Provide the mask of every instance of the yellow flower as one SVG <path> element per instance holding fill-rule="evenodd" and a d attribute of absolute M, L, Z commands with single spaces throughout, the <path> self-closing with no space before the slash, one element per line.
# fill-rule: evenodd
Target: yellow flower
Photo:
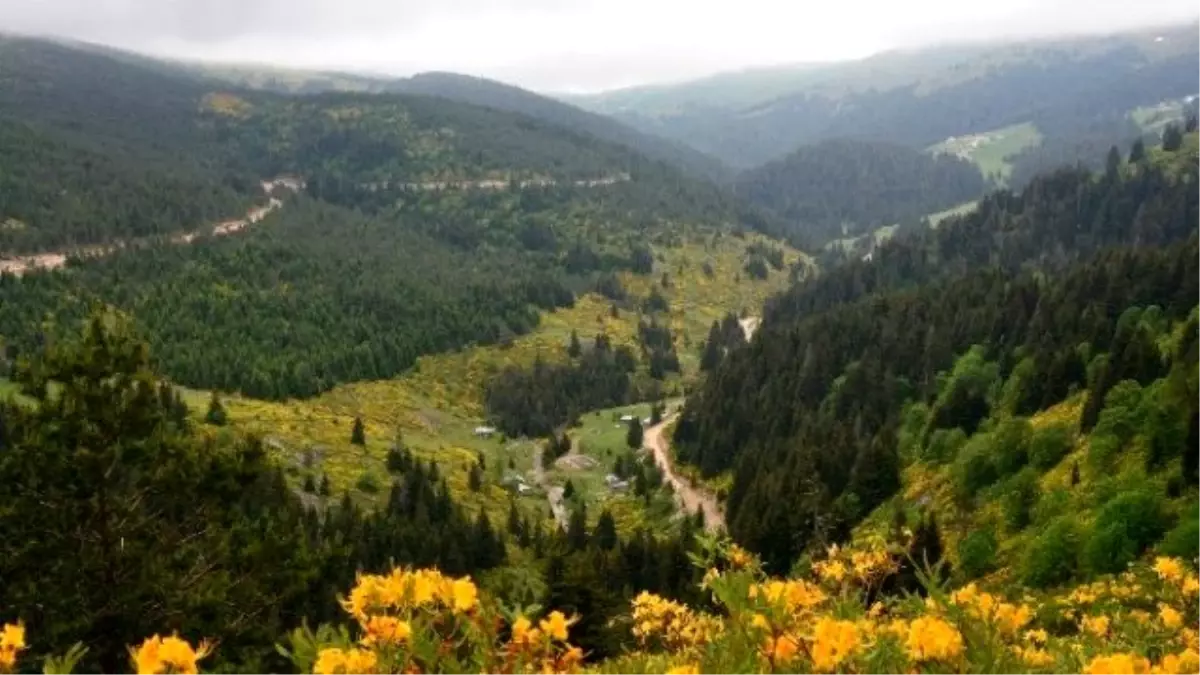
<path fill-rule="evenodd" d="M 19 623 L 13 624 L 4 624 L 2 631 L 0 631 L 0 650 L 10 650 L 14 652 L 22 650 L 26 647 L 25 640 L 25 630 L 23 624 Z"/>
<path fill-rule="evenodd" d="M 1169 582 L 1178 582 L 1183 578 L 1184 570 L 1182 563 L 1177 558 L 1165 557 L 1159 557 L 1156 558 L 1153 568 L 1160 578 Z"/>
<path fill-rule="evenodd" d="M 1024 635 L 1026 641 L 1043 646 L 1048 640 L 1048 635 L 1046 631 L 1041 629 L 1037 629 L 1026 631 Z"/>
<path fill-rule="evenodd" d="M 368 619 L 365 628 L 367 634 L 363 642 L 369 645 L 378 644 L 392 644 L 408 640 L 412 633 L 411 625 L 407 622 L 391 616 L 373 616 Z"/>
<path fill-rule="evenodd" d="M 1082 620 L 1081 627 L 1087 632 L 1099 637 L 1105 637 L 1108 633 L 1110 623 L 1110 619 L 1106 616 L 1085 617 Z"/>
<path fill-rule="evenodd" d="M 1162 623 L 1165 627 L 1173 629 L 1181 627 L 1183 623 L 1183 614 L 1166 603 L 1159 603 L 1159 616 Z"/>
<path fill-rule="evenodd" d="M 1008 603 L 1000 603 L 996 608 L 994 616 L 995 624 L 1001 633 L 1009 636 L 1014 635 L 1032 620 L 1033 612 L 1028 606 L 1022 605 L 1018 607 Z"/>
<path fill-rule="evenodd" d="M 467 576 L 453 581 L 451 590 L 454 610 L 460 612 L 467 612 L 475 608 L 478 601 L 478 596 L 476 587 Z"/>
<path fill-rule="evenodd" d="M 766 617 L 760 613 L 755 613 L 751 621 L 751 626 L 760 629 L 770 631 L 770 624 Z"/>
<path fill-rule="evenodd" d="M 938 617 L 920 617 L 910 623 L 906 644 L 908 655 L 913 661 L 936 660 L 948 661 L 958 658 L 963 652 L 964 646 L 962 636 L 956 628 Z"/>
<path fill-rule="evenodd" d="M 813 637 L 812 658 L 814 666 L 820 671 L 833 671 L 852 654 L 859 644 L 860 638 L 857 627 L 852 622 L 835 620 L 828 617 L 822 617 L 816 624 Z"/>
<path fill-rule="evenodd" d="M 1200 579 L 1195 575 L 1189 575 L 1183 579 L 1181 586 L 1182 590 L 1185 595 L 1196 595 L 1200 594 Z"/>
<path fill-rule="evenodd" d="M 361 674 L 374 672 L 377 662 L 377 655 L 371 650 L 354 649 L 347 651 L 335 648 L 327 648 L 320 651 L 312 671 L 318 675 Z"/>
<path fill-rule="evenodd" d="M 1146 611 L 1138 609 L 1130 610 L 1130 616 L 1141 625 L 1149 625 L 1152 616 Z"/>
<path fill-rule="evenodd" d="M 1034 647 L 1026 647 L 1014 646 L 1012 648 L 1015 654 L 1025 663 L 1031 667 L 1036 668 L 1044 668 L 1054 663 L 1054 658 L 1048 651 Z"/>
<path fill-rule="evenodd" d="M 531 642 L 532 635 L 535 631 L 530 620 L 523 616 L 520 616 L 513 622 L 511 631 L 512 635 L 512 642 L 520 644 Z"/>
<path fill-rule="evenodd" d="M 1165 656 L 1162 663 L 1163 672 L 1169 672 L 1177 675 L 1190 674 L 1194 674 L 1200 672 L 1200 652 L 1193 649 L 1187 649 L 1177 654 Z M 1171 666 L 1171 671 L 1166 671 L 1167 665 Z"/>
<path fill-rule="evenodd" d="M 799 649 L 799 645 L 796 639 L 787 635 L 784 635 L 777 638 L 768 638 L 766 645 L 766 652 L 775 664 L 782 664 L 791 661 L 796 655 Z"/>
<path fill-rule="evenodd" d="M 730 546 L 728 556 L 731 568 L 738 569 L 744 568 L 750 565 L 753 559 L 749 553 L 738 545 L 734 544 Z"/>
<path fill-rule="evenodd" d="M 683 664 L 685 665 L 674 666 L 666 671 L 665 675 L 699 675 L 699 669 L 697 665 L 693 664 Z"/>
<path fill-rule="evenodd" d="M 556 610 L 550 613 L 547 618 L 542 620 L 539 625 L 542 631 L 547 634 L 552 638 L 561 641 L 566 641 L 568 638 L 568 628 L 571 622 L 559 611 Z"/>
<path fill-rule="evenodd" d="M 1120 653 L 1094 658 L 1083 670 L 1084 675 L 1113 675 L 1117 674 L 1124 675 L 1142 675 L 1150 672 L 1150 664 L 1147 659 L 1126 653 Z"/>
<path fill-rule="evenodd" d="M 189 643 L 175 635 L 164 638 L 155 635 L 145 640 L 139 647 L 130 650 L 135 667 L 139 675 L 170 672 L 175 673 L 193 674 L 198 672 L 197 661 L 210 654 L 211 646 L 206 642 L 201 642 L 197 649 L 193 649 Z"/>
<path fill-rule="evenodd" d="M 814 569 L 819 577 L 823 580 L 835 583 L 839 583 L 847 576 L 847 570 L 844 564 L 839 560 L 829 560 L 814 565 Z"/>

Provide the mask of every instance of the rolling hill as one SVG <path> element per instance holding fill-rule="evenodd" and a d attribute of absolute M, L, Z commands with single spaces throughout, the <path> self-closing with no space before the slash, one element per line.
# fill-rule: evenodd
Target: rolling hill
<path fill-rule="evenodd" d="M 576 104 L 611 115 L 642 130 L 674 138 L 741 168 L 757 165 L 803 145 L 823 139 L 847 136 L 925 147 L 953 136 L 984 132 L 1015 124 L 1031 123 L 1049 139 L 1062 138 L 1077 150 L 1057 156 L 1079 156 L 1081 143 L 1103 137 L 1107 143 L 1139 134 L 1129 115 L 1134 108 L 1197 93 L 1198 64 L 1195 25 L 1120 35 L 998 44 L 951 46 L 881 54 L 855 62 L 781 69 L 727 75 L 675 86 L 569 98 Z M 765 81 L 747 93 L 739 84 L 757 79 Z"/>
<path fill-rule="evenodd" d="M 775 213 L 809 241 L 818 246 L 832 239 L 855 236 L 881 227 L 909 221 L 977 197 L 984 191 L 985 183 L 976 166 L 958 158 L 946 156 L 931 157 L 917 150 L 885 143 L 844 140 L 831 140 L 804 147 L 785 157 L 739 175 L 736 192 L 747 200 Z"/>

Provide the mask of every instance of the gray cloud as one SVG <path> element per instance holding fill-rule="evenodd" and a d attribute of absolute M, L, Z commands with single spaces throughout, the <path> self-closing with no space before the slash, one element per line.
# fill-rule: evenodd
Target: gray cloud
<path fill-rule="evenodd" d="M 754 65 L 852 58 L 885 49 L 949 41 L 1111 30 L 1196 18 L 1195 0 L 1009 0 L 987 3 L 952 0 L 842 0 L 832 3 L 809 0 L 411 0 L 0 0 L 0 29 L 68 37 L 163 55 L 223 61 L 251 61 L 310 68 L 336 68 L 402 74 L 433 69 L 454 70 L 499 78 L 540 89 L 593 89 L 691 77 Z"/>

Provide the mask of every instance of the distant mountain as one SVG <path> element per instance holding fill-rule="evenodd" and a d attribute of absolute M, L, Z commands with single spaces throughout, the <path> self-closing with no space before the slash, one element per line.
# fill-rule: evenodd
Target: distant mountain
<path fill-rule="evenodd" d="M 811 242 L 818 244 L 834 239 L 851 236 L 922 216 L 977 197 L 985 190 L 985 183 L 978 169 L 967 161 L 946 155 L 932 156 L 915 149 L 887 143 L 846 140 L 831 140 L 804 147 L 785 157 L 741 174 L 737 180 L 737 193 L 747 200 L 777 214 Z"/>
<path fill-rule="evenodd" d="M 722 182 L 732 178 L 732 171 L 719 160 L 696 150 L 682 142 L 643 132 L 611 118 L 511 85 L 488 79 L 447 72 L 428 72 L 405 78 L 373 77 L 342 73 L 294 70 L 261 66 L 221 66 L 177 63 L 173 66 L 201 76 L 236 84 L 242 87 L 294 94 L 314 94 L 335 92 L 382 93 L 406 93 L 440 97 L 452 100 L 521 114 L 633 149 L 651 158 L 677 166 L 696 176 Z"/>
<path fill-rule="evenodd" d="M 738 167 L 755 166 L 803 145 L 828 138 L 849 137 L 884 140 L 922 148 L 948 138 L 1032 121 L 1049 143 L 1061 138 L 1132 138 L 1140 132 L 1129 115 L 1132 109 L 1196 93 L 1200 70 L 1195 24 L 1154 31 L 1105 36 L 998 44 L 965 45 L 880 54 L 860 61 L 731 74 L 669 87 L 612 92 L 568 99 L 578 105 L 611 115 L 642 130 L 682 141 Z"/>

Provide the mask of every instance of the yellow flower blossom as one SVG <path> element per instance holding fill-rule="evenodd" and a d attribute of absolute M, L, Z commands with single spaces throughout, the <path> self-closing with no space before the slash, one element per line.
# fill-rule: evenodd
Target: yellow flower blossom
<path fill-rule="evenodd" d="M 169 672 L 174 673 L 193 674 L 198 672 L 197 661 L 208 655 L 212 649 L 209 643 L 202 641 L 196 650 L 186 641 L 175 635 L 164 638 L 154 634 L 135 649 L 130 650 L 135 669 L 140 675 Z"/>
<path fill-rule="evenodd" d="M 313 669 L 315 674 L 320 675 L 359 674 L 366 674 L 375 672 L 377 664 L 377 656 L 373 651 L 361 649 L 353 649 L 345 651 L 337 648 L 327 648 L 320 651 Z"/>
<path fill-rule="evenodd" d="M 768 637 L 766 643 L 766 652 L 770 659 L 777 665 L 787 663 L 794 659 L 799 650 L 799 642 L 794 638 L 787 635 L 783 635 L 776 638 Z"/>
<path fill-rule="evenodd" d="M 468 577 L 451 581 L 450 593 L 452 600 L 453 608 L 459 612 L 467 612 L 475 608 L 478 601 L 477 588 Z"/>
<path fill-rule="evenodd" d="M 813 567 L 818 577 L 824 581 L 835 583 L 840 583 L 847 575 L 847 570 L 845 565 L 839 560 L 834 559 L 815 563 Z"/>
<path fill-rule="evenodd" d="M 1162 580 L 1175 583 L 1181 581 L 1184 576 L 1184 567 L 1180 560 L 1174 558 L 1161 556 L 1156 558 L 1153 569 Z"/>
<path fill-rule="evenodd" d="M 407 622 L 391 616 L 370 616 L 365 625 L 366 635 L 363 642 L 369 645 L 380 644 L 394 644 L 408 640 L 412 633 L 411 625 Z"/>
<path fill-rule="evenodd" d="M 755 613 L 751 620 L 751 626 L 763 630 L 770 631 L 770 623 L 764 615 L 760 613 Z"/>
<path fill-rule="evenodd" d="M 1054 657 L 1046 650 L 1035 647 L 1029 647 L 1013 646 L 1012 649 L 1017 656 L 1027 665 L 1034 668 L 1044 668 L 1053 664 L 1055 661 Z"/>
<path fill-rule="evenodd" d="M 1151 618 L 1150 613 L 1144 610 L 1136 609 L 1130 611 L 1130 617 L 1132 618 L 1141 625 L 1149 625 Z"/>
<path fill-rule="evenodd" d="M 906 649 L 910 659 L 918 662 L 928 660 L 950 661 L 956 659 L 962 655 L 964 648 L 962 636 L 955 627 L 938 617 L 920 617 L 910 623 L 906 644 Z"/>
<path fill-rule="evenodd" d="M 860 636 L 857 628 L 853 622 L 836 620 L 823 616 L 815 625 L 811 655 L 815 668 L 822 671 L 836 671 L 841 663 L 851 656 L 860 643 Z"/>
<path fill-rule="evenodd" d="M 1142 675 L 1150 672 L 1150 663 L 1146 658 L 1127 653 L 1120 653 L 1107 656 L 1096 657 L 1084 668 L 1083 673 L 1087 675 Z"/>
<path fill-rule="evenodd" d="M 1187 575 L 1184 579 L 1181 585 L 1181 589 L 1185 595 L 1193 596 L 1200 595 L 1200 579 L 1195 575 Z"/>
<path fill-rule="evenodd" d="M 4 624 L 0 634 L 0 670 L 8 671 L 14 668 L 18 653 L 26 648 L 25 639 L 25 628 L 20 622 L 13 624 Z"/>
<path fill-rule="evenodd" d="M 547 618 L 542 620 L 539 624 L 541 630 L 553 639 L 565 642 L 568 638 L 568 627 L 574 621 L 569 621 L 561 612 L 556 610 L 550 613 Z"/>
<path fill-rule="evenodd" d="M 753 557 L 746 550 L 735 544 L 729 547 L 728 557 L 730 565 L 733 569 L 742 569 L 748 567 L 753 561 Z"/>
<path fill-rule="evenodd" d="M 1103 637 L 1107 636 L 1110 625 L 1110 619 L 1106 616 L 1093 616 L 1095 617 L 1084 616 L 1081 622 L 1081 629 L 1098 637 Z"/>
<path fill-rule="evenodd" d="M 693 664 L 685 664 L 683 665 L 675 666 L 667 670 L 666 671 L 666 675 L 699 675 L 699 669 L 697 665 Z"/>
<path fill-rule="evenodd" d="M 1171 629 L 1176 629 L 1182 626 L 1183 622 L 1183 614 L 1166 603 L 1159 603 L 1159 618 L 1164 627 Z"/>
<path fill-rule="evenodd" d="M 1192 674 L 1200 672 L 1200 654 L 1190 650 L 1186 650 L 1177 654 L 1168 654 L 1164 655 L 1160 664 L 1151 669 L 1152 673 L 1164 675 L 1177 675 Z"/>
<path fill-rule="evenodd" d="M 1036 629 L 1034 630 L 1029 630 L 1024 633 L 1025 640 L 1033 644 L 1042 645 L 1046 644 L 1048 639 L 1048 635 L 1046 631 L 1041 629 Z"/>

